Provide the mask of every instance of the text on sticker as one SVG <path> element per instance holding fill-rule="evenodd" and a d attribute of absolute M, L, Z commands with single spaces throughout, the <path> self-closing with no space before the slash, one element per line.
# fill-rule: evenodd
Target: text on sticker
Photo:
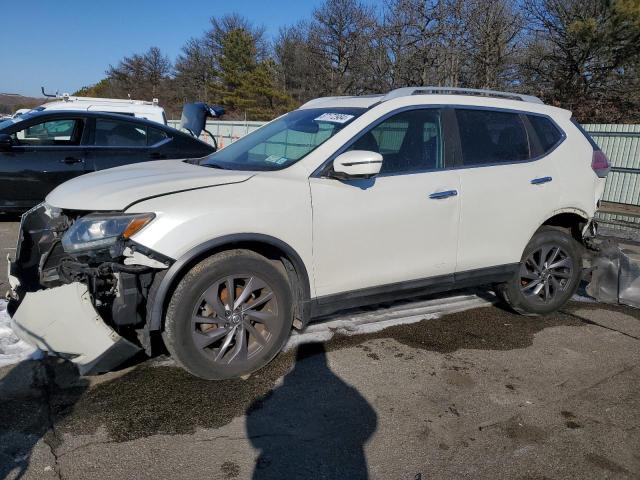
<path fill-rule="evenodd" d="M 338 113 L 325 113 L 314 119 L 314 121 L 319 122 L 326 122 L 342 124 L 347 122 L 355 117 L 353 115 Z"/>

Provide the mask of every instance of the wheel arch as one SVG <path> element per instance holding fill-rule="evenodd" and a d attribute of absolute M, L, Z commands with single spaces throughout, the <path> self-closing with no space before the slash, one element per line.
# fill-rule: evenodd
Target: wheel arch
<path fill-rule="evenodd" d="M 277 238 L 263 234 L 246 233 L 229 235 L 207 241 L 193 248 L 176 260 L 170 268 L 157 276 L 148 299 L 147 312 L 147 323 L 149 330 L 154 331 L 161 330 L 168 302 L 179 281 L 190 268 L 204 258 L 226 250 L 242 248 L 254 251 L 268 258 L 281 260 L 292 285 L 292 292 L 295 298 L 294 313 L 294 319 L 300 322 L 297 326 L 302 327 L 306 325 L 310 317 L 310 282 L 307 268 L 299 254 L 288 244 Z"/>
<path fill-rule="evenodd" d="M 590 219 L 589 215 L 583 210 L 576 208 L 564 208 L 553 211 L 547 219 L 542 222 L 536 230 L 536 233 L 542 226 L 551 226 L 563 228 L 569 231 L 575 240 L 581 243 L 583 243 L 582 233 L 585 225 L 589 223 Z"/>

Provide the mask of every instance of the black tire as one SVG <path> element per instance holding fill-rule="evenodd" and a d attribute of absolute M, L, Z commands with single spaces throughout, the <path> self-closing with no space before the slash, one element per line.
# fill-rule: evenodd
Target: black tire
<path fill-rule="evenodd" d="M 182 279 L 174 292 L 168 305 L 163 336 L 166 347 L 176 362 L 192 374 L 205 379 L 214 380 L 238 377 L 252 373 L 269 363 L 280 351 L 290 335 L 293 320 L 292 297 L 290 286 L 284 270 L 279 268 L 277 264 L 254 252 L 247 250 L 230 250 L 208 257 L 193 267 Z M 248 299 L 231 311 L 232 305 L 242 300 L 245 290 L 249 290 Z M 229 299 L 229 292 L 233 292 L 233 298 Z M 211 344 L 204 345 L 215 338 Z"/>
<path fill-rule="evenodd" d="M 565 230 L 558 227 L 543 226 L 534 235 L 524 250 L 521 260 L 519 270 L 511 280 L 497 286 L 496 291 L 514 311 L 524 315 L 534 316 L 547 314 L 555 311 L 562 307 L 573 295 L 579 286 L 582 273 L 582 246 Z"/>

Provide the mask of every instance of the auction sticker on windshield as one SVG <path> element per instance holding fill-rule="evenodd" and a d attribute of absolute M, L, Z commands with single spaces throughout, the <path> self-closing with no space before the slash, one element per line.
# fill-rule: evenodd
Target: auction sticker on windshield
<path fill-rule="evenodd" d="M 325 113 L 314 119 L 314 121 L 321 122 L 327 122 L 334 123 L 343 124 L 354 118 L 353 115 L 338 113 Z"/>

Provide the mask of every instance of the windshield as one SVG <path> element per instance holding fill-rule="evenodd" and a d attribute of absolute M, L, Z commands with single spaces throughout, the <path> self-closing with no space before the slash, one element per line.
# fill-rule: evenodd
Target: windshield
<path fill-rule="evenodd" d="M 14 118 L 10 118 L 2 121 L 0 121 L 0 131 L 13 125 L 18 122 L 22 121 L 31 117 L 36 112 L 32 111 L 29 111 Z"/>
<path fill-rule="evenodd" d="M 203 159 L 199 165 L 234 170 L 249 170 L 266 171 L 283 169 L 295 163 L 330 138 L 365 111 L 361 108 L 319 108 L 293 111 L 283 116 Z"/>

